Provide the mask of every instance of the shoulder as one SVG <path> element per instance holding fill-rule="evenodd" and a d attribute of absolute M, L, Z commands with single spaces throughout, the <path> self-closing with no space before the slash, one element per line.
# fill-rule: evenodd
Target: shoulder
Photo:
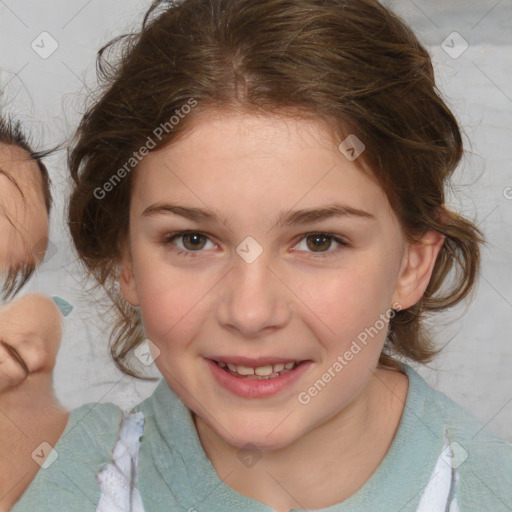
<path fill-rule="evenodd" d="M 94 512 L 101 492 L 95 475 L 110 461 L 122 418 L 122 410 L 114 404 L 88 403 L 71 412 L 65 429 L 57 444 L 52 448 L 49 444 L 46 448 L 48 455 L 36 476 L 20 499 L 12 508 L 10 512 L 21 512 L 39 510 L 47 510 L 73 512 Z"/>
<path fill-rule="evenodd" d="M 442 392 L 432 389 L 423 378 L 410 367 L 405 370 L 412 384 L 423 398 L 422 420 L 437 431 L 441 428 L 446 433 L 450 443 L 449 447 L 453 465 L 460 476 L 459 483 L 459 502 L 462 510 L 512 510 L 512 443 L 503 439 L 489 431 L 484 424 Z"/>

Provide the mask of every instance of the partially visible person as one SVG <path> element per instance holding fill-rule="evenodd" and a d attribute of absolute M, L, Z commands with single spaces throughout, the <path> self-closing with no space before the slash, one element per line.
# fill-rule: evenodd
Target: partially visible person
<path fill-rule="evenodd" d="M 48 444 L 53 447 L 67 424 L 68 414 L 55 399 L 52 382 L 52 374 L 61 338 L 61 314 L 55 300 L 35 292 L 12 300 L 30 278 L 44 257 L 48 242 L 49 217 L 52 201 L 48 172 L 37 153 L 33 152 L 18 123 L 0 118 L 0 269 L 2 302 L 0 306 L 0 511 L 7 511 L 31 482 L 48 453 Z"/>
<path fill-rule="evenodd" d="M 26 137 L 22 132 L 20 124 L 0 117 L 0 274 L 6 276 L 1 290 L 4 300 L 15 295 L 34 273 L 36 265 L 42 261 L 47 247 L 49 218 L 52 202 L 48 172 L 39 155 L 32 150 Z"/>

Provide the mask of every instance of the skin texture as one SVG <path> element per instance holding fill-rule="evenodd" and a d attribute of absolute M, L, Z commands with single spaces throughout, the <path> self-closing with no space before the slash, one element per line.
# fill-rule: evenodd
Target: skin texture
<path fill-rule="evenodd" d="M 136 169 L 130 212 L 130 235 L 121 266 L 121 291 L 128 302 L 140 307 L 146 335 L 161 351 L 155 361 L 167 382 L 193 412 L 200 440 L 218 475 L 236 491 L 284 512 L 292 508 L 321 508 L 342 501 L 362 486 L 381 462 L 392 441 L 402 415 L 408 387 L 407 377 L 400 372 L 375 368 L 385 339 L 387 325 L 305 406 L 297 397 L 313 385 L 351 345 L 352 341 L 393 307 L 407 308 L 418 302 L 427 286 L 443 237 L 431 231 L 417 244 L 409 245 L 382 189 L 336 148 L 338 144 L 320 122 L 280 117 L 210 113 L 196 119 L 192 130 L 173 144 L 148 155 Z M 206 360 L 221 356 L 283 358 L 290 361 L 310 361 L 308 368 L 291 386 L 267 398 L 242 398 L 218 385 Z M 277 226 L 276 220 L 281 212 L 326 206 L 335 202 L 368 212 L 373 218 L 350 216 L 326 219 L 299 226 Z M 207 209 L 218 214 L 220 222 L 190 220 L 174 214 L 140 215 L 148 206 L 162 202 Z M 250 235 L 264 251 L 249 264 L 235 250 Z M 247 444 L 256 446 L 261 458 L 253 467 L 246 467 L 238 456 Z M 317 250 L 307 234 L 319 232 L 341 237 L 348 245 L 342 246 L 328 237 Z M 198 242 L 182 236 L 170 241 L 168 236 L 183 229 L 203 233 Z"/>
<path fill-rule="evenodd" d="M 43 179 L 37 164 L 26 151 L 15 146 L 0 144 L 0 178 L 0 272 L 12 267 L 17 268 L 22 264 L 39 263 L 44 257 L 49 226 L 49 219 L 44 200 L 43 187 Z M 18 186 L 11 180 L 7 176 L 13 177 Z"/>
<path fill-rule="evenodd" d="M 35 476 L 40 467 L 32 457 L 32 453 L 43 442 L 55 445 L 67 424 L 69 413 L 60 406 L 53 394 L 52 375 L 61 338 L 61 314 L 53 299 L 37 293 L 32 293 L 0 306 L 0 510 L 7 511 L 19 498 Z M 28 264 L 37 265 L 44 257 L 48 232 L 48 215 L 44 201 L 41 173 L 37 165 L 23 149 L 1 144 L 0 149 L 0 203 L 0 268 L 2 272 Z"/>

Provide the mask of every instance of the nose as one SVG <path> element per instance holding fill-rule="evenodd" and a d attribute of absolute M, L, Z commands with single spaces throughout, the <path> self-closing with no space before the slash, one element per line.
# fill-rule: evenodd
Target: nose
<path fill-rule="evenodd" d="M 219 298 L 217 310 L 217 315 L 220 325 L 246 338 L 256 338 L 284 327 L 290 320 L 292 308 L 291 298 L 292 294 L 272 264 L 263 252 L 254 262 L 248 263 L 237 255 L 232 269 L 225 278 Z"/>

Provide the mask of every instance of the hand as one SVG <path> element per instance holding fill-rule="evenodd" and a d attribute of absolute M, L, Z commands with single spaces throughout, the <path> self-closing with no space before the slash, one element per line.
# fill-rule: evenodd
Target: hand
<path fill-rule="evenodd" d="M 18 386 L 24 382 L 31 374 L 42 372 L 51 374 L 54 367 L 62 333 L 60 310 L 52 299 L 40 294 L 32 293 L 16 300 L 0 308 L 0 393 L 10 388 Z"/>

